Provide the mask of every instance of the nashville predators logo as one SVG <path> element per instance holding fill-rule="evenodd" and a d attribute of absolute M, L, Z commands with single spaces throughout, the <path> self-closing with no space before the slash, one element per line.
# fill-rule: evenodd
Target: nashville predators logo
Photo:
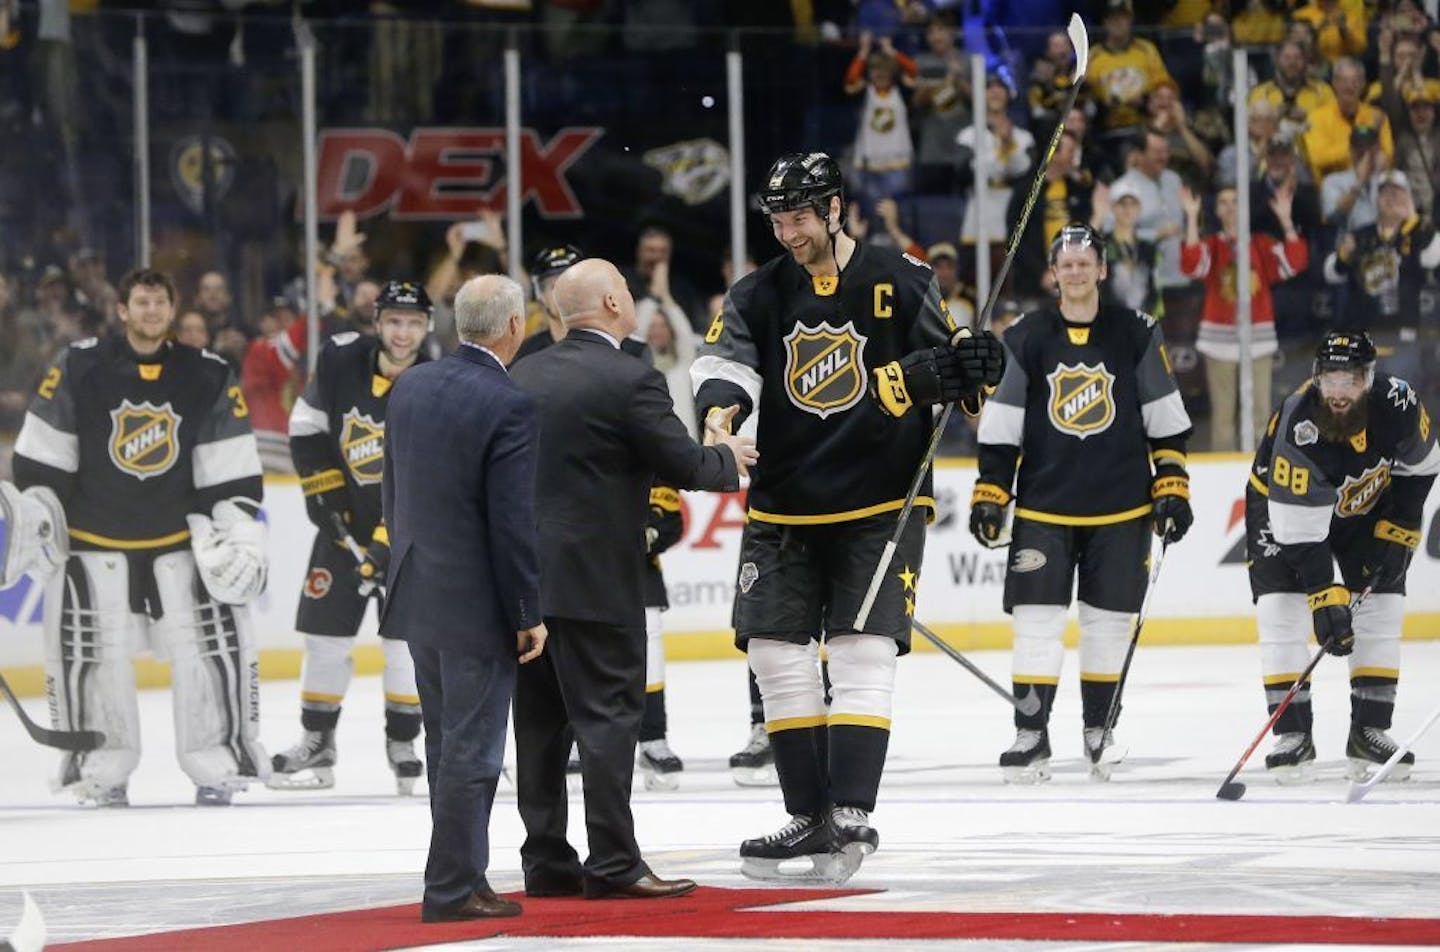
<path fill-rule="evenodd" d="M 383 421 L 377 423 L 369 414 L 363 414 L 355 407 L 344 413 L 342 428 L 339 439 L 339 447 L 347 467 L 357 483 L 363 485 L 380 483 L 383 476 L 383 460 L 385 429 Z"/>
<path fill-rule="evenodd" d="M 816 328 L 798 324 L 785 336 L 787 392 L 792 403 L 802 410 L 823 418 L 848 409 L 860 401 L 865 391 L 863 355 L 866 338 L 858 334 L 852 322 L 837 328 L 823 322 Z"/>
<path fill-rule="evenodd" d="M 1383 460 L 1356 476 L 1347 476 L 1339 489 L 1335 510 L 1338 517 L 1351 517 L 1365 514 L 1374 508 L 1379 499 L 1391 482 L 1389 461 Z"/>
<path fill-rule="evenodd" d="M 1083 439 L 1103 432 L 1111 425 L 1115 417 L 1113 394 L 1114 377 L 1102 363 L 1097 365 L 1083 364 L 1070 365 L 1061 364 L 1047 376 L 1049 387 L 1049 414 L 1051 422 L 1057 430 Z"/>
<path fill-rule="evenodd" d="M 141 480 L 162 475 L 171 469 L 178 458 L 178 435 L 181 419 L 168 402 L 158 406 L 147 401 L 136 404 L 124 399 L 119 407 L 110 411 L 112 426 L 109 444 L 110 459 L 118 469 Z"/>

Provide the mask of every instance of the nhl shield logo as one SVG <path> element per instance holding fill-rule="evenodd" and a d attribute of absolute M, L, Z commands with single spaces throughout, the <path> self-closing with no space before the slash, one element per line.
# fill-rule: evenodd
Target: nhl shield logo
<path fill-rule="evenodd" d="M 378 423 L 369 415 L 352 408 L 344 414 L 339 446 L 347 467 L 356 481 L 360 485 L 377 484 L 382 481 L 385 427 L 383 422 Z"/>
<path fill-rule="evenodd" d="M 1338 491 L 1335 512 L 1341 518 L 1362 515 L 1372 510 L 1391 481 L 1389 462 L 1383 461 L 1369 468 L 1357 476 L 1347 476 Z"/>
<path fill-rule="evenodd" d="M 866 338 L 857 333 L 851 321 L 838 329 L 823 321 L 817 328 L 798 324 L 785 337 L 787 394 L 795 406 L 822 419 L 853 407 L 863 397 L 865 390 L 863 355 Z"/>
<path fill-rule="evenodd" d="M 147 401 L 139 403 L 123 400 L 120 406 L 110 411 L 112 430 L 109 443 L 109 451 L 112 462 L 120 470 L 141 480 L 164 474 L 172 468 L 178 458 L 178 430 L 182 420 L 168 402 L 157 406 Z"/>
<path fill-rule="evenodd" d="M 1046 377 L 1049 387 L 1049 414 L 1051 422 L 1057 430 L 1083 439 L 1103 432 L 1111 425 L 1115 417 L 1113 394 L 1114 376 L 1101 363 L 1096 365 L 1080 364 L 1073 365 L 1061 364 Z"/>

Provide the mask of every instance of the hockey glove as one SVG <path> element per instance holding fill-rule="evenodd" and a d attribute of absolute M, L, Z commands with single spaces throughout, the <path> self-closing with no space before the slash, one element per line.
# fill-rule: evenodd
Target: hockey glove
<path fill-rule="evenodd" d="M 1189 500 L 1189 488 L 1188 475 L 1177 467 L 1166 467 L 1152 480 L 1152 508 L 1155 533 L 1166 543 L 1178 542 L 1188 531 L 1194 520 Z"/>
<path fill-rule="evenodd" d="M 63 507 L 54 491 L 45 486 L 32 486 L 23 492 L 9 482 L 0 481 L 0 589 L 9 588 L 28 572 L 36 582 L 43 583 L 67 560 L 69 552 L 67 523 Z"/>
<path fill-rule="evenodd" d="M 1002 488 L 990 483 L 976 482 L 972 495 L 969 529 L 972 535 L 981 545 L 989 549 L 1001 548 L 1009 544 L 1010 537 L 1006 524 L 1006 509 L 1011 499 L 1010 494 Z"/>
<path fill-rule="evenodd" d="M 366 596 L 378 588 L 383 591 L 391 555 L 388 536 L 388 531 L 384 525 L 380 525 L 375 528 L 362 560 L 357 563 L 354 573 L 354 580 L 360 595 Z"/>
<path fill-rule="evenodd" d="M 1406 527 L 1381 518 L 1374 528 L 1374 538 L 1367 552 L 1364 569 L 1365 575 L 1373 589 L 1394 584 L 1403 579 L 1414 551 L 1419 546 L 1420 534 L 1417 528 Z"/>
<path fill-rule="evenodd" d="M 268 567 L 265 524 L 252 516 L 234 500 L 222 500 L 213 507 L 211 516 L 192 513 L 186 517 L 191 533 L 191 545 L 198 572 L 207 591 L 216 601 L 236 605 L 248 604 L 264 590 Z"/>
<path fill-rule="evenodd" d="M 1354 637 L 1349 592 L 1342 585 L 1331 585 L 1308 595 L 1308 602 L 1312 615 L 1315 637 L 1327 653 L 1336 656 L 1347 656 L 1353 651 Z"/>
<path fill-rule="evenodd" d="M 346 547 L 344 536 L 339 531 L 339 527 L 350 524 L 349 499 L 344 474 L 338 469 L 327 469 L 301 478 L 301 483 L 308 518 L 323 534 L 338 546 Z M 338 527 L 332 514 L 339 516 L 341 521 Z"/>
<path fill-rule="evenodd" d="M 967 381 L 967 390 L 974 392 L 986 387 L 997 387 L 1004 373 L 1006 359 L 1004 346 L 990 331 L 984 331 L 976 337 L 968 328 L 961 328 L 950 339 Z"/>

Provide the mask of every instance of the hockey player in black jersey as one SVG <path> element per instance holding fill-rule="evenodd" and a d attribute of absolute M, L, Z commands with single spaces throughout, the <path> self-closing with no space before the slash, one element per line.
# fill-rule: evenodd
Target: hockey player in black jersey
<path fill-rule="evenodd" d="M 269 775 L 269 762 L 258 740 L 258 661 L 247 605 L 264 589 L 267 561 L 264 524 L 257 519 L 263 489 L 259 456 L 241 389 L 223 358 L 172 341 L 176 289 L 167 274 L 143 269 L 127 273 L 118 286 L 120 334 L 73 343 L 48 368 L 29 407 L 14 451 L 15 486 L 0 483 L 9 541 L 0 546 L 1 589 L 28 570 L 44 589 L 47 688 L 52 719 L 59 730 L 96 729 L 107 739 L 99 750 L 64 754 L 57 783 L 83 801 L 111 807 L 128 804 L 128 780 L 140 758 L 139 716 L 131 654 L 146 647 L 171 663 L 177 755 L 181 766 L 197 787 L 197 804 L 229 804 L 233 792 Z"/>
<path fill-rule="evenodd" d="M 1131 617 L 1144 600 L 1153 529 L 1169 543 L 1181 539 L 1191 524 L 1185 450 L 1191 425 L 1168 362 L 1155 318 L 1134 309 L 1100 303 L 1099 284 L 1106 276 L 1103 239 L 1085 224 L 1070 224 L 1052 242 L 1049 259 L 1059 289 L 1060 303 L 1026 313 L 1005 332 L 1008 359 L 1004 377 L 982 411 L 978 432 L 979 475 L 972 498 L 970 531 L 983 546 L 1009 547 L 1003 605 L 1014 621 L 1013 686 L 1017 697 L 1038 694 L 1041 709 L 1030 716 L 1016 711 L 1017 739 L 999 760 L 1007 782 L 1038 782 L 1049 778 L 1048 720 L 1063 664 L 1063 631 L 1078 572 L 1081 690 L 1085 747 L 1095 779 L 1108 779 L 1114 756 L 1102 753 L 1114 743 L 1104 726 L 1131 635 Z M 1013 527 L 1006 528 L 1006 511 L 1014 499 Z"/>
<path fill-rule="evenodd" d="M 1318 349 L 1311 381 L 1285 399 L 1270 421 L 1252 465 L 1247 491 L 1246 522 L 1250 583 L 1256 603 L 1265 693 L 1272 713 L 1306 667 L 1310 634 L 1333 655 L 1348 656 L 1351 689 L 1350 728 L 1346 748 L 1349 777 L 1359 781 L 1396 751 L 1388 734 L 1398 685 L 1406 571 L 1420 539 L 1422 507 L 1440 469 L 1440 455 L 1431 417 L 1408 382 L 1393 375 L 1375 379 L 1376 348 L 1365 331 L 1327 333 Z M 1308 685 L 1303 686 L 1273 727 L 1277 740 L 1265 763 L 1280 783 L 1300 782 L 1313 777 L 1312 704 Z M 1415 757 L 1407 752 L 1388 779 L 1406 779 Z M 1352 593 L 1368 592 L 1352 609 Z M 1342 581 L 1333 580 L 1337 561 Z"/>
<path fill-rule="evenodd" d="M 809 876 L 844 881 L 879 843 L 870 821 L 886 757 L 896 656 L 909 650 L 910 625 L 923 554 L 925 518 L 910 519 L 863 632 L 854 626 L 863 597 L 927 447 L 933 424 L 932 405 L 977 397 L 982 387 L 998 382 L 1004 354 L 996 339 L 959 330 L 946 309 L 929 266 L 895 251 L 858 243 L 844 232 L 842 182 L 837 162 L 824 153 L 791 153 L 774 162 L 759 193 L 760 205 L 785 252 L 732 286 L 692 368 L 698 412 L 710 422 L 733 427 L 758 410 L 760 462 L 752 469 L 734 612 L 736 638 L 757 678 L 789 820 L 778 832 L 741 844 L 742 871 L 755 878 L 786 877 L 778 866 L 784 859 L 809 858 Z M 826 640 L 834 699 L 827 710 L 817 659 L 819 640 Z M 916 505 L 934 511 L 927 480 Z"/>
<path fill-rule="evenodd" d="M 389 558 L 388 534 L 382 520 L 381 488 L 385 439 L 385 412 L 391 387 L 400 374 L 425 357 L 420 349 L 429 329 L 431 301 L 417 282 L 389 281 L 376 301 L 376 337 L 348 332 L 333 336 L 320 353 L 314 375 L 292 409 L 289 426 L 291 453 L 302 484 L 308 516 L 318 529 L 298 607 L 296 626 L 306 639 L 301 701 L 302 736 L 294 746 L 274 756 L 271 786 L 278 788 L 327 788 L 334 785 L 335 731 L 352 672 L 351 650 L 371 593 L 380 596 Z M 386 755 L 401 794 L 409 794 L 424 770 L 413 745 L 421 729 L 421 715 L 412 659 L 405 641 L 383 637 Z"/>

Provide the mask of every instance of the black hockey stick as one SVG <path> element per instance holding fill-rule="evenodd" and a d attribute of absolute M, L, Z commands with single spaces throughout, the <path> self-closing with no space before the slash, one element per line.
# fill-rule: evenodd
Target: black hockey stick
<path fill-rule="evenodd" d="M 1320 647 L 1273 712 L 1259 733 L 1242 755 L 1216 792 L 1216 797 L 1224 800 L 1237 801 L 1243 797 L 1247 789 L 1245 784 L 1234 780 L 1247 761 L 1303 687 L 1307 685 L 1310 675 L 1326 653 L 1329 641 Z M 1359 607 L 1372 591 L 1368 586 L 1351 605 L 1352 611 Z"/>
<path fill-rule="evenodd" d="M 1089 43 L 1084 23 L 1078 14 L 1073 14 L 1067 29 L 1076 56 L 1076 70 L 1068 99 L 1049 141 L 1043 160 L 1039 163 L 1025 203 L 1007 242 L 1004 260 L 980 313 L 976 326 L 981 332 L 988 326 L 1034 207 L 1044 184 L 1046 170 L 1058 148 L 1064 131 L 1063 119 L 1076 104 L 1081 90 L 1088 62 Z M 954 403 L 946 403 L 934 427 L 925 455 L 917 469 L 898 517 L 896 527 L 877 564 L 853 626 L 855 631 L 863 631 L 896 548 L 911 514 L 920 488 L 937 452 L 940 441 L 954 408 Z"/>
<path fill-rule="evenodd" d="M 1097 765 L 1104 750 L 1104 738 L 1110 734 L 1117 720 L 1120 707 L 1121 695 L 1125 686 L 1133 657 L 1147 616 L 1152 594 L 1156 586 L 1163 561 L 1170 542 L 1168 538 L 1162 539 L 1160 552 L 1151 571 L 1141 607 L 1136 619 L 1134 629 L 1109 707 L 1101 736 L 1101 745 L 1089 753 L 1091 761 Z"/>
<path fill-rule="evenodd" d="M 913 628 L 945 654 L 958 663 L 1023 715 L 1032 716 L 1040 711 L 1040 702 L 1037 692 L 1027 692 L 1024 698 L 1018 698 L 988 676 L 972 662 L 916 619 L 912 618 L 911 623 Z"/>
<path fill-rule="evenodd" d="M 62 731 L 41 727 L 31 719 L 22 706 L 7 681 L 0 674 L 0 693 L 3 693 L 33 740 L 42 745 L 73 752 L 84 752 L 98 749 L 104 745 L 106 738 L 102 732 L 94 730 Z"/>

